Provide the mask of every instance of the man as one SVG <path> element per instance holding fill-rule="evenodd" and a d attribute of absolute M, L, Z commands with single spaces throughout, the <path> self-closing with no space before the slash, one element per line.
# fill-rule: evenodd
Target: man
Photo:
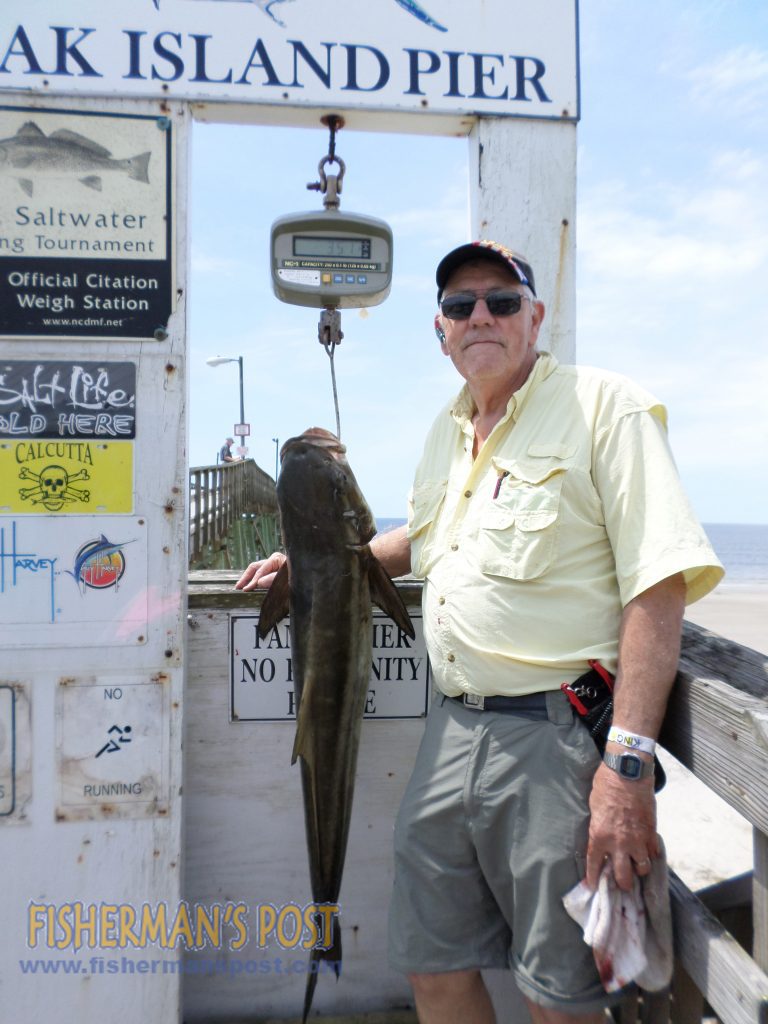
<path fill-rule="evenodd" d="M 219 461 L 222 463 L 231 463 L 237 461 L 236 457 L 232 455 L 231 447 L 234 442 L 234 438 L 228 437 L 220 450 L 219 457 Z"/>
<path fill-rule="evenodd" d="M 390 917 L 390 960 L 409 975 L 421 1024 L 490 1024 L 495 1016 L 479 970 L 512 965 L 535 1024 L 598 1023 L 608 1002 L 581 932 L 562 907 L 562 897 L 585 875 L 593 887 L 606 864 L 623 890 L 631 887 L 633 875 L 646 876 L 657 853 L 652 753 L 677 667 L 684 604 L 704 595 L 723 573 L 685 498 L 666 444 L 664 408 L 636 385 L 614 374 L 563 366 L 535 347 L 545 312 L 528 261 L 498 243 L 483 240 L 449 252 L 437 268 L 439 312 L 434 321 L 440 345 L 466 382 L 459 396 L 441 412 L 428 436 L 411 495 L 408 527 L 377 537 L 371 547 L 392 576 L 412 572 L 423 579 L 424 630 L 438 691 L 395 829 L 395 885 Z M 616 675 L 614 722 L 623 741 L 607 743 L 605 763 L 559 687 L 586 672 L 592 660 Z M 269 585 L 279 557 L 250 566 L 237 586 Z"/>

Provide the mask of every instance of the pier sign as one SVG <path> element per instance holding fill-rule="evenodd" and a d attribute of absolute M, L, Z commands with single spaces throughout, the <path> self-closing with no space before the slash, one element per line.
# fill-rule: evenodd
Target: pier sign
<path fill-rule="evenodd" d="M 296 713 L 288 617 L 273 628 L 263 640 L 258 635 L 259 616 L 234 614 L 230 619 L 230 647 L 231 721 L 294 721 Z M 372 614 L 372 659 L 364 719 L 422 718 L 427 713 L 431 673 L 424 639 L 421 613 L 408 609 L 417 635 L 413 641 L 390 619 L 375 608 Z"/>
<path fill-rule="evenodd" d="M 27 337 L 161 339 L 172 310 L 170 175 L 170 122 L 169 118 L 42 108 L 0 108 L 0 336 Z"/>
<path fill-rule="evenodd" d="M 481 4 L 459 0 L 211 0 L 38 0 L 0 21 L 0 88 L 139 97 L 221 103 L 260 104 L 279 109 L 296 107 L 459 117 L 481 115 L 574 120 L 579 117 L 577 0 L 484 0 Z"/>

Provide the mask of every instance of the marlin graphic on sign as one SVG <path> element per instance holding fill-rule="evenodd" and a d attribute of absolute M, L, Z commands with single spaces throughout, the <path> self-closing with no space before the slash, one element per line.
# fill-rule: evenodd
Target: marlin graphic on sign
<path fill-rule="evenodd" d="M 436 21 L 414 0 L 394 0 L 397 4 L 409 13 L 424 23 L 442 32 L 448 31 L 445 27 Z M 219 2 L 241 2 L 252 3 L 257 6 L 273 20 L 282 27 L 287 27 L 270 9 L 280 3 L 293 2 L 293 0 L 219 0 Z M 153 0 L 155 8 L 160 10 L 160 0 Z"/>

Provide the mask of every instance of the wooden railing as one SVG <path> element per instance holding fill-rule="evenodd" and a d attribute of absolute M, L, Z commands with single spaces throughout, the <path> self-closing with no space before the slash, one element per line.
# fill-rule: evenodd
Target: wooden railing
<path fill-rule="evenodd" d="M 190 534 L 189 557 L 190 564 L 196 563 L 204 552 L 220 547 L 232 523 L 245 513 L 266 512 L 276 513 L 277 505 L 274 480 L 256 464 L 253 459 L 239 462 L 190 468 L 189 474 L 190 488 Z"/>
<path fill-rule="evenodd" d="M 673 874 L 671 885 L 676 960 L 671 1009 L 672 1020 L 683 1024 L 701 1020 L 707 1003 L 724 1024 L 764 1024 L 768 1019 L 768 778 L 768 680 L 766 656 L 686 622 L 679 671 L 660 738 L 664 747 L 753 826 L 753 868 L 751 885 L 751 950 L 741 946 L 707 907 L 728 910 L 728 890 L 744 888 L 727 881 L 702 893 L 708 907 Z M 663 1005 L 656 1009 L 664 1020 L 667 1008 Z"/>

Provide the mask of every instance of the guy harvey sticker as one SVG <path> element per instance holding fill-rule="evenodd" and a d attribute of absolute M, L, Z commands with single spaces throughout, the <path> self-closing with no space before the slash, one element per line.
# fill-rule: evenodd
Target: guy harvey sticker
<path fill-rule="evenodd" d="M 129 442 L 42 440 L 5 440 L 0 440 L 0 512 L 19 514 L 36 514 L 129 513 L 133 511 L 133 444 Z"/>

